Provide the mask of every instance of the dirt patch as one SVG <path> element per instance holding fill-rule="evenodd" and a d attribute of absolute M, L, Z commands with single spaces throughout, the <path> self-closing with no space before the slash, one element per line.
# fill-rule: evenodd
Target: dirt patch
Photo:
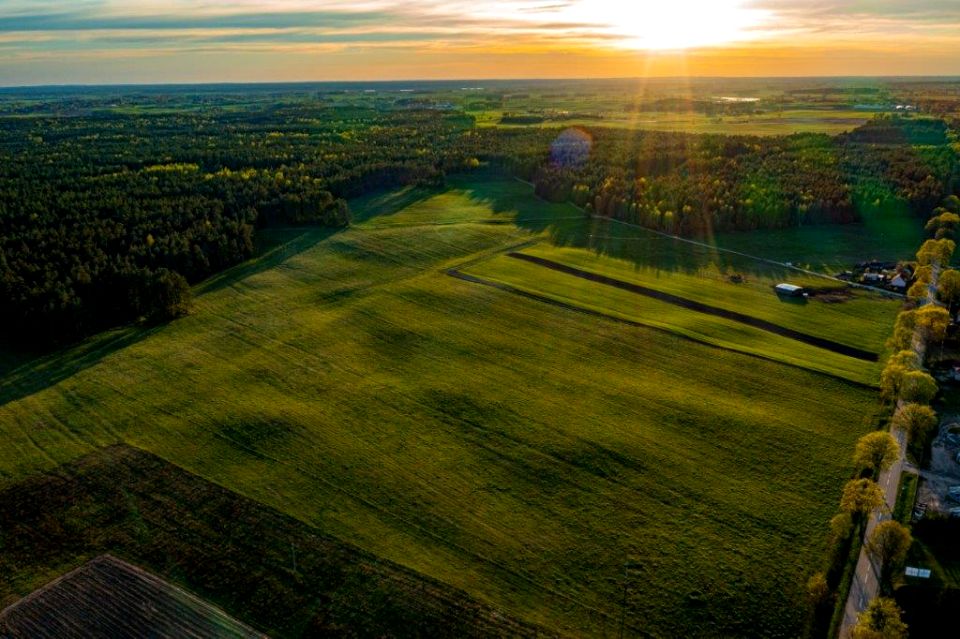
<path fill-rule="evenodd" d="M 853 298 L 853 292 L 847 288 L 827 288 L 825 289 L 807 289 L 810 298 L 825 303 L 841 303 L 846 302 Z"/>

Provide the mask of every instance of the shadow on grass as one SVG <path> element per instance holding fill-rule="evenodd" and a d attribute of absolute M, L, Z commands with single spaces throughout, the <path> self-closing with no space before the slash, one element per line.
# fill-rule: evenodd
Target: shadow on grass
<path fill-rule="evenodd" d="M 100 333 L 79 343 L 51 353 L 41 354 L 22 352 L 13 347 L 0 347 L 0 406 L 37 393 L 95 365 L 113 353 L 135 344 L 160 331 L 164 324 L 149 326 L 128 326 Z M 260 256 L 229 269 L 195 287 L 193 292 L 198 296 L 214 292 L 256 274 L 274 267 L 340 231 L 340 229 L 288 229 L 269 230 L 263 233 Z"/>
<path fill-rule="evenodd" d="M 32 395 L 58 383 L 98 363 L 111 354 L 139 342 L 162 329 L 162 325 L 147 327 L 130 326 L 105 332 L 87 339 L 80 343 L 52 353 L 40 355 L 14 352 L 10 359 L 11 365 L 0 367 L 0 406 Z"/>
<path fill-rule="evenodd" d="M 533 233 L 546 233 L 554 245 L 588 250 L 596 254 L 633 262 L 637 267 L 666 273 L 675 272 L 694 274 L 713 266 L 723 275 L 748 275 L 787 279 L 797 274 L 790 269 L 749 257 L 738 255 L 710 246 L 702 246 L 664 236 L 642 228 L 610 219 L 594 218 L 571 204 L 555 204 L 535 197 L 530 187 L 504 177 L 478 176 L 469 178 L 461 177 L 455 178 L 450 181 L 476 202 L 487 206 L 495 213 L 509 213 L 517 226 Z M 709 245 L 713 243 L 709 238 L 702 243 Z"/>
<path fill-rule="evenodd" d="M 201 283 L 194 288 L 194 294 L 198 296 L 208 294 L 228 287 L 242 280 L 275 267 L 289 259 L 313 247 L 324 240 L 344 230 L 336 228 L 284 228 L 261 231 L 263 237 L 259 240 L 261 249 L 258 256 L 229 269 Z"/>

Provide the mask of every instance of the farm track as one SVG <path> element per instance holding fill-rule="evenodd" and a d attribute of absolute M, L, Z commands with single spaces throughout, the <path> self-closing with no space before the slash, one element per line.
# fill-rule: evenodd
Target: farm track
<path fill-rule="evenodd" d="M 489 280 L 465 273 L 455 269 L 450 269 L 445 272 L 453 278 L 471 283 L 489 287 L 529 299 L 586 315 L 607 319 L 614 322 L 634 327 L 662 332 L 692 342 L 727 352 L 743 355 L 829 377 L 862 388 L 873 390 L 875 386 L 823 371 L 813 370 L 801 365 L 760 354 L 736 349 L 720 345 L 705 339 L 701 339 L 680 333 L 676 333 L 665 328 L 651 325 L 554 299 L 548 296 L 530 292 L 502 283 Z"/>
<path fill-rule="evenodd" d="M 558 272 L 648 297 L 690 310 L 731 320 L 803 343 L 839 354 L 870 362 L 876 362 L 879 358 L 878 354 L 830 340 L 802 333 L 759 318 L 709 305 L 671 294 L 580 269 L 540 257 L 517 252 L 509 252 L 509 257 L 529 262 Z"/>

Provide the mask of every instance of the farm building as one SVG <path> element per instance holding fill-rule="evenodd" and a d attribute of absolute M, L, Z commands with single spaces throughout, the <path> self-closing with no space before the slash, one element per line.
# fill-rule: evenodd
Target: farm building
<path fill-rule="evenodd" d="M 802 287 L 786 283 L 780 283 L 775 286 L 775 292 L 779 295 L 791 297 L 802 297 L 804 294 L 804 290 Z"/>

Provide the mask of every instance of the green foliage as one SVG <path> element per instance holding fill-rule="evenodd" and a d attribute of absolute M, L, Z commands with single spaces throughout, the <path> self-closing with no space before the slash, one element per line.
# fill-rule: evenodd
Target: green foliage
<path fill-rule="evenodd" d="M 844 540 L 848 539 L 853 529 L 853 520 L 850 512 L 840 512 L 830 519 L 830 527 L 834 542 L 839 543 Z"/>
<path fill-rule="evenodd" d="M 853 461 L 857 467 L 870 470 L 877 473 L 890 467 L 898 459 L 900 452 L 900 448 L 895 438 L 889 433 L 885 431 L 877 431 L 863 436 L 856 444 Z"/>
<path fill-rule="evenodd" d="M 912 538 L 909 529 L 898 521 L 892 520 L 888 520 L 878 523 L 870 537 L 866 542 L 865 548 L 870 557 L 881 566 L 881 573 L 886 582 L 894 571 L 902 566 L 912 542 Z"/>
<path fill-rule="evenodd" d="M 808 601 L 814 606 L 821 605 L 829 599 L 830 595 L 830 589 L 825 576 L 821 571 L 812 575 L 808 580 L 806 585 Z"/>
<path fill-rule="evenodd" d="M 884 502 L 883 492 L 875 482 L 869 479 L 849 480 L 844 487 L 840 503 L 840 507 L 842 511 L 851 515 L 867 515 L 881 506 Z"/>
<path fill-rule="evenodd" d="M 957 244 L 951 239 L 941 239 L 939 240 L 927 240 L 916 254 L 917 260 L 920 265 L 935 265 L 945 266 L 949 264 Z"/>
<path fill-rule="evenodd" d="M 918 370 L 908 371 L 903 375 L 900 388 L 899 397 L 902 401 L 924 404 L 929 404 L 937 394 L 938 390 L 937 384 L 933 377 L 927 372 Z"/>
<path fill-rule="evenodd" d="M 928 304 L 916 310 L 914 320 L 916 329 L 919 333 L 921 337 L 929 343 L 934 343 L 942 341 L 950 324 L 950 313 L 944 308 L 934 304 Z"/>
<path fill-rule="evenodd" d="M 908 351 L 912 352 L 916 328 L 916 311 L 903 311 L 898 315 L 896 320 L 893 334 L 887 343 L 888 347 L 898 352 Z"/>
<path fill-rule="evenodd" d="M 938 298 L 952 309 L 956 307 L 960 302 L 960 271 L 950 269 L 943 272 L 939 275 L 937 287 Z"/>
<path fill-rule="evenodd" d="M 851 632 L 851 639 L 904 639 L 908 636 L 906 624 L 901 619 L 902 612 L 892 599 L 880 597 L 871 601 L 865 611 L 860 614 L 856 625 Z"/>
<path fill-rule="evenodd" d="M 930 406 L 916 403 L 907 403 L 895 413 L 893 420 L 893 426 L 904 430 L 907 434 L 909 440 L 924 439 L 929 436 L 930 432 L 935 429 L 938 423 L 937 415 Z"/>
<path fill-rule="evenodd" d="M 955 240 L 957 228 L 960 227 L 960 215 L 944 210 L 927 221 L 925 231 L 936 239 L 948 239 Z"/>
<path fill-rule="evenodd" d="M 898 397 L 903 383 L 903 378 L 906 373 L 919 368 L 919 359 L 917 353 L 912 350 L 900 350 L 889 358 L 880 376 L 881 393 L 885 398 L 890 399 Z M 895 332 L 898 337 L 896 339 L 901 342 L 907 341 L 907 336 L 913 336 L 913 312 L 903 313 L 898 316 Z"/>

